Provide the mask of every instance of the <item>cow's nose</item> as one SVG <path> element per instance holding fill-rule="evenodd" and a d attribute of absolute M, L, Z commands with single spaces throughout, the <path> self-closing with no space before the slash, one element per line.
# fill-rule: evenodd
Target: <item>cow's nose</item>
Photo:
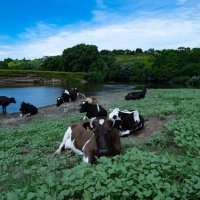
<path fill-rule="evenodd" d="M 108 149 L 99 149 L 100 156 L 101 155 L 107 155 L 108 153 Z"/>

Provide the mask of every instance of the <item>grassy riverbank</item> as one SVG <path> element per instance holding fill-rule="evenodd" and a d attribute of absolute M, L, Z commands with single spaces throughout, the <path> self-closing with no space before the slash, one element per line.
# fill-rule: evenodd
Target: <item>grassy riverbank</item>
<path fill-rule="evenodd" d="M 152 89 L 147 92 L 145 99 L 134 101 L 125 101 L 124 98 L 125 93 L 118 93 L 99 98 L 100 103 L 108 110 L 117 106 L 123 109 L 137 109 L 147 119 L 145 128 L 136 136 L 121 139 L 122 145 L 122 154 L 112 158 L 101 158 L 96 165 L 90 166 L 82 163 L 80 156 L 69 153 L 64 153 L 59 157 L 51 156 L 58 146 L 63 137 L 64 132 L 71 123 L 79 121 L 83 115 L 73 110 L 66 114 L 62 113 L 53 106 L 40 111 L 38 116 L 27 118 L 17 118 L 16 125 L 13 121 L 10 126 L 0 126 L 0 165 L 1 169 L 0 186 L 1 195 L 3 199 L 96 199 L 200 199 L 200 121 L 199 123 L 200 114 L 197 110 L 200 106 L 200 89 Z M 162 126 L 158 129 L 154 128 L 160 123 Z M 148 132 L 149 133 L 145 138 L 144 135 Z"/>
<path fill-rule="evenodd" d="M 45 71 L 27 70 L 2 70 L 1 68 L 0 73 L 0 75 L 1 79 L 6 78 L 11 78 L 28 77 L 29 79 L 34 78 L 35 78 L 54 79 L 60 79 L 61 81 L 64 80 L 67 82 L 75 82 L 75 81 L 79 82 L 83 79 L 86 74 L 83 72 L 75 72 L 77 73 L 72 72 L 68 72 L 52 71 Z"/>

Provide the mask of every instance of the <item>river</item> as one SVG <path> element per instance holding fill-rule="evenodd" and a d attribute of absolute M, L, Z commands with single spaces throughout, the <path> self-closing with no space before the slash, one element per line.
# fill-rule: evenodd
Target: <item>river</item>
<path fill-rule="evenodd" d="M 87 96 L 95 95 L 98 96 L 120 91 L 128 91 L 126 92 L 133 90 L 134 86 L 133 84 L 118 84 L 110 83 L 108 84 L 73 84 L 63 85 L 51 86 L 53 85 L 47 86 L 43 86 L 45 85 L 39 86 L 8 86 L 0 87 L 0 96 L 14 97 L 15 98 L 17 102 L 14 104 L 10 104 L 7 108 L 7 113 L 19 112 L 20 105 L 23 101 L 34 105 L 37 107 L 41 107 L 49 105 L 56 104 L 56 99 L 60 96 L 64 89 L 75 87 L 79 89 L 79 91 Z M 2 112 L 0 107 L 0 109 L 0 115 Z"/>
<path fill-rule="evenodd" d="M 17 101 L 16 104 L 12 104 L 7 107 L 7 113 L 19 112 L 20 105 L 23 101 L 27 103 L 31 103 L 37 107 L 49 106 L 48 105 L 56 104 L 56 99 L 60 96 L 64 89 L 71 88 L 75 88 L 75 87 L 79 89 L 79 91 L 87 96 L 95 95 L 96 96 L 104 95 L 115 92 L 122 91 L 127 91 L 127 93 L 138 87 L 142 87 L 142 85 L 141 84 L 131 83 L 92 83 L 82 84 L 78 84 L 56 85 L 39 85 L 35 86 L 27 85 L 20 86 L 18 85 L 0 86 L 0 96 L 14 97 Z M 187 86 L 181 85 L 158 84 L 153 84 L 149 85 L 148 83 L 147 88 L 184 88 Z M 0 109 L 0 114 L 2 114 L 1 107 Z"/>

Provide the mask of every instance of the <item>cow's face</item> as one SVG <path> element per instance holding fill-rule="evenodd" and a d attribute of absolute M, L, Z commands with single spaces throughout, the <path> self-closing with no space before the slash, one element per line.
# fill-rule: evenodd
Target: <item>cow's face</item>
<path fill-rule="evenodd" d="M 56 104 L 58 108 L 61 104 L 65 103 L 64 102 L 64 99 L 62 97 L 58 97 L 57 100 L 57 104 Z"/>
<path fill-rule="evenodd" d="M 10 99 L 10 103 L 16 103 L 16 101 L 14 97 L 11 97 Z"/>
<path fill-rule="evenodd" d="M 120 112 L 119 108 L 114 108 L 116 109 L 110 109 L 111 113 L 110 111 L 109 118 L 115 120 L 120 120 L 119 116 L 119 112 Z"/>
<path fill-rule="evenodd" d="M 125 100 L 131 100 L 132 98 L 132 96 L 130 92 L 129 94 L 128 94 L 125 96 Z"/>
<path fill-rule="evenodd" d="M 82 113 L 89 111 L 88 110 L 88 106 L 90 105 L 87 101 L 83 101 L 80 105 L 79 103 L 80 108 L 79 112 Z"/>
<path fill-rule="evenodd" d="M 21 114 L 26 114 L 27 110 L 26 112 L 27 108 L 26 109 L 27 105 L 25 102 L 22 102 L 21 104 L 20 111 L 23 113 Z"/>
<path fill-rule="evenodd" d="M 111 128 L 113 126 L 114 122 L 112 120 L 102 119 L 98 119 L 94 118 L 90 120 L 90 125 L 93 129 L 96 139 L 98 148 L 97 153 L 98 156 L 109 155 L 110 150 L 110 146 Z"/>

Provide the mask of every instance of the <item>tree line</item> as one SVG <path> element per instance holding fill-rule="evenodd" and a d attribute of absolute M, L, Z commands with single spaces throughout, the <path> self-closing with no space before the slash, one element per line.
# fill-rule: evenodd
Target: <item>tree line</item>
<path fill-rule="evenodd" d="M 12 60 L 11 58 L 7 58 L 0 62 L 0 69 L 17 69 L 32 70 L 78 72 L 86 72 L 86 79 L 92 81 L 102 81 L 106 80 L 121 81 L 167 81 L 182 82 L 192 80 L 200 81 L 200 48 L 186 48 L 183 50 L 179 50 L 165 49 L 160 51 L 152 49 L 145 51 L 139 48 L 132 50 L 127 49 L 125 50 L 119 49 L 98 51 L 98 47 L 94 45 L 79 44 L 70 48 L 64 49 L 62 55 L 52 56 L 48 56 L 40 59 L 30 60 L 23 59 L 21 60 Z"/>

